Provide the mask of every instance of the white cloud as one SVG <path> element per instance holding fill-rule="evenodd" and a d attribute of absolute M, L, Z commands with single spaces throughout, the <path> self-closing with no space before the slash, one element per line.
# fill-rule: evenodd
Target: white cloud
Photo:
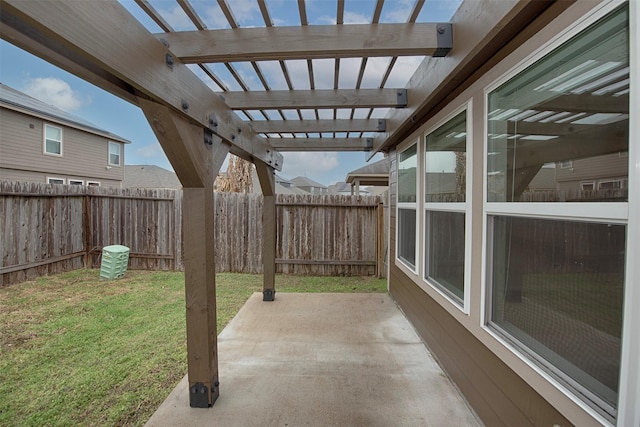
<path fill-rule="evenodd" d="M 176 6 L 169 11 L 165 10 L 159 10 L 158 12 L 165 18 L 167 22 L 173 29 L 178 31 L 191 30 L 196 30 L 195 26 L 180 6 Z"/>
<path fill-rule="evenodd" d="M 225 16 L 219 6 L 216 4 L 206 8 L 205 13 L 204 19 L 206 24 L 208 28 L 230 28 L 229 24 Z"/>
<path fill-rule="evenodd" d="M 27 85 L 23 88 L 23 92 L 41 101 L 54 106 L 68 112 L 74 111 L 86 105 L 90 104 L 91 100 L 88 96 L 84 97 L 80 92 L 74 91 L 68 83 L 60 79 L 52 77 L 45 77 L 43 78 L 32 78 Z"/>
<path fill-rule="evenodd" d="M 160 156 L 164 156 L 164 153 L 159 143 L 154 143 L 135 149 L 135 156 L 143 158 L 154 158 Z"/>
<path fill-rule="evenodd" d="M 344 24 L 369 24 L 371 21 L 371 17 L 367 17 L 365 14 L 353 12 L 345 11 L 344 16 Z"/>
<path fill-rule="evenodd" d="M 338 154 L 334 152 L 288 152 L 283 154 L 284 158 L 282 174 L 287 177 L 306 176 L 313 179 L 333 170 L 339 166 Z"/>
<path fill-rule="evenodd" d="M 241 27 L 263 26 L 264 24 L 257 3 L 253 0 L 236 0 L 228 3 L 237 24 Z M 229 28 L 229 24 L 225 16 L 222 12 L 219 6 L 216 4 L 205 8 L 204 19 L 209 28 Z"/>
<path fill-rule="evenodd" d="M 234 0 L 231 6 L 235 17 L 238 22 L 243 26 L 247 26 L 251 25 L 252 21 L 259 16 L 260 16 L 259 11 L 257 4 L 254 0 Z M 261 26 L 264 22 L 261 18 L 260 22 Z"/>
<path fill-rule="evenodd" d="M 406 22 L 412 10 L 415 1 L 411 0 L 400 0 L 388 5 L 389 7 L 384 8 L 381 17 L 381 22 Z"/>

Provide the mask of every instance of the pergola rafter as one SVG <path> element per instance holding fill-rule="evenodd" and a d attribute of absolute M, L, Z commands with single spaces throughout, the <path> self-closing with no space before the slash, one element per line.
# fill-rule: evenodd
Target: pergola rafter
<path fill-rule="evenodd" d="M 168 41 L 170 50 L 184 63 L 202 63 L 310 59 L 404 56 L 444 56 L 452 49 L 452 38 L 443 36 L 452 32 L 451 25 L 447 23 L 425 23 L 421 24 L 323 25 L 295 27 L 276 27 L 242 28 L 158 33 L 155 37 Z"/>

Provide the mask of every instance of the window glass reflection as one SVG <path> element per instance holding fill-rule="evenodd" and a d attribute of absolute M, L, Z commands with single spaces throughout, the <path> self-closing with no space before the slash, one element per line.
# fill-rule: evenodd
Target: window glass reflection
<path fill-rule="evenodd" d="M 629 102 L 629 64 L 628 9 L 622 8 L 571 40 L 489 94 L 487 173 L 488 184 L 488 201 L 501 202 L 627 201 Z"/>

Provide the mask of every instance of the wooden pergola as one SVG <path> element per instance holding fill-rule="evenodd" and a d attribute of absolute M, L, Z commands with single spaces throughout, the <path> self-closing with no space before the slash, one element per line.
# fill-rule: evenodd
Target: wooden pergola
<path fill-rule="evenodd" d="M 466 0 L 449 23 L 416 23 L 425 0 L 416 0 L 408 20 L 401 23 L 379 23 L 384 0 L 375 0 L 372 23 L 365 25 L 344 25 L 345 0 L 337 0 L 336 25 L 309 25 L 304 0 L 297 0 L 301 25 L 294 27 L 275 27 L 264 0 L 256 0 L 265 22 L 262 28 L 239 28 L 228 0 L 217 0 L 231 29 L 208 29 L 188 0 L 175 0 L 198 30 L 175 32 L 147 0 L 135 1 L 164 32 L 153 34 L 117 1 L 86 1 L 64 0 L 48 1 L 0 0 L 0 37 L 140 107 L 148 120 L 184 188 L 184 251 L 186 298 L 188 368 L 191 407 L 210 407 L 219 395 L 216 326 L 216 304 L 214 250 L 214 180 L 228 152 L 255 163 L 264 198 L 263 224 L 264 301 L 275 299 L 275 214 L 274 173 L 283 167 L 283 151 L 368 151 L 370 156 L 393 147 L 437 111 L 439 107 L 467 87 L 493 63 L 506 55 L 544 24 L 572 2 L 568 1 L 510 0 Z M 399 56 L 425 56 L 405 88 L 386 87 L 386 82 Z M 377 89 L 360 88 L 368 57 L 391 57 L 390 65 Z M 315 90 L 313 59 L 328 58 L 334 61 L 334 89 Z M 294 90 L 285 62 L 291 59 L 306 60 L 310 78 L 310 90 Z M 360 58 L 362 64 L 355 87 L 339 89 L 338 78 L 342 58 Z M 261 61 L 278 61 L 290 90 L 271 90 L 260 68 Z M 385 118 L 338 119 L 337 109 L 391 108 Z M 250 62 L 265 88 L 251 91 L 232 67 L 237 62 Z M 244 90 L 230 92 L 209 65 L 223 62 Z M 196 64 L 222 91 L 214 92 L 187 64 Z M 255 120 L 250 111 L 278 110 L 281 119 Z M 333 110 L 333 119 L 320 119 L 319 110 Z M 298 120 L 285 119 L 284 110 L 298 111 Z M 314 111 L 314 119 L 303 119 L 302 109 Z"/>

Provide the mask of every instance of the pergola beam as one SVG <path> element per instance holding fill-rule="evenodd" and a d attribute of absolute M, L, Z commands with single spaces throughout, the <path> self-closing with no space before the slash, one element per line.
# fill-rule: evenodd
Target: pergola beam
<path fill-rule="evenodd" d="M 344 132 L 380 132 L 384 131 L 386 125 L 384 119 L 338 119 L 334 120 L 326 119 L 322 120 L 280 120 L 258 121 L 252 121 L 251 126 L 256 133 L 321 133 Z"/>
<path fill-rule="evenodd" d="M 232 110 L 302 109 L 343 108 L 404 108 L 407 104 L 407 89 L 361 89 L 317 90 L 300 90 L 240 91 L 226 92 L 219 95 Z"/>
<path fill-rule="evenodd" d="M 142 96 L 169 107 L 180 116 L 185 117 L 204 128 L 208 128 L 231 145 L 231 152 L 246 159 L 256 158 L 281 170 L 283 159 L 264 138 L 259 137 L 241 120 L 185 65 L 176 58 L 122 6 L 117 2 L 80 2 L 72 0 L 61 0 L 53 2 L 43 2 L 12 0 L 2 0 L 0 37 L 25 48 L 37 56 L 62 66 L 68 71 L 131 102 Z M 127 28 L 118 32 L 117 28 Z"/>
<path fill-rule="evenodd" d="M 281 152 L 304 151 L 341 151 L 370 151 L 373 143 L 373 138 L 271 138 L 270 141 L 272 146 Z"/>
<path fill-rule="evenodd" d="M 334 25 L 306 25 L 294 27 L 272 27 L 221 29 L 202 31 L 188 31 L 155 34 L 157 38 L 165 40 L 169 43 L 171 52 L 177 56 L 183 63 L 199 63 L 311 59 L 358 57 L 419 56 L 445 56 L 452 49 L 452 26 L 448 23 L 413 23 L 408 24 Z"/>

